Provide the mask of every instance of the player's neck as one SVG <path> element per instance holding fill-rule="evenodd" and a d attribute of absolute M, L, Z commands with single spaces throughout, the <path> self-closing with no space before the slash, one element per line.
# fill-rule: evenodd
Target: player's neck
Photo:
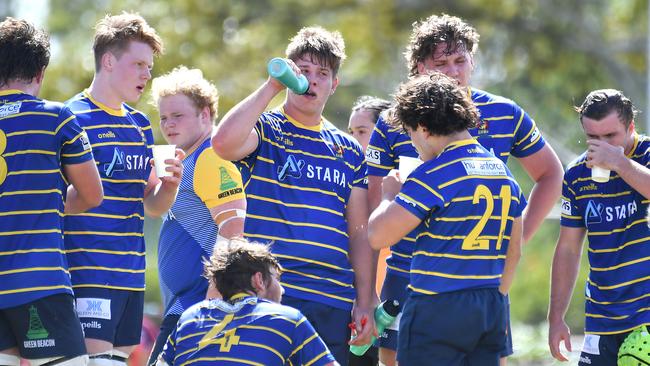
<path fill-rule="evenodd" d="M 431 136 L 435 140 L 434 144 L 437 151 L 437 156 L 446 148 L 450 145 L 456 142 L 465 140 L 473 138 L 467 130 L 463 130 L 450 135 L 438 136 Z"/>
<path fill-rule="evenodd" d="M 0 91 L 17 90 L 36 97 L 40 90 L 40 84 L 38 84 L 33 81 L 28 83 L 24 81 L 20 80 L 12 80 L 9 81 L 1 87 L 0 86 Z"/>
<path fill-rule="evenodd" d="M 297 121 L 306 126 L 312 127 L 320 125 L 322 118 L 322 111 L 324 108 L 324 106 L 319 109 L 321 110 L 314 111 L 312 112 L 299 109 L 297 106 L 287 100 L 284 105 L 284 112 L 293 119 Z"/>
<path fill-rule="evenodd" d="M 107 79 L 100 74 L 96 73 L 94 78 L 88 90 L 93 99 L 112 109 L 119 110 L 122 108 L 122 104 L 124 101 L 111 89 L 110 84 Z"/>

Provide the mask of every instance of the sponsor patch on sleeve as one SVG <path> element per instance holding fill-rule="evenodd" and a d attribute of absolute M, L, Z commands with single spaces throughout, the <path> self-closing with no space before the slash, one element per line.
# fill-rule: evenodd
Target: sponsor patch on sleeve
<path fill-rule="evenodd" d="M 91 150 L 91 146 L 87 133 L 84 131 L 82 131 L 80 138 L 84 151 L 88 151 Z"/>
<path fill-rule="evenodd" d="M 540 133 L 537 127 L 536 127 L 532 133 L 530 139 L 531 143 L 532 142 L 536 140 L 537 140 L 540 135 Z"/>
<path fill-rule="evenodd" d="M 562 199 L 561 202 L 561 210 L 562 214 L 570 216 L 572 212 L 571 207 L 571 203 L 568 201 L 564 199 Z"/>
<path fill-rule="evenodd" d="M 375 164 L 380 164 L 380 151 L 371 147 L 367 147 L 366 152 L 366 161 Z"/>

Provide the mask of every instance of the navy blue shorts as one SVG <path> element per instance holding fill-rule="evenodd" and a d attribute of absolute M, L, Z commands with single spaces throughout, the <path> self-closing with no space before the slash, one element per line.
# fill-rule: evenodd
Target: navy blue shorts
<path fill-rule="evenodd" d="M 144 291 L 131 291 L 100 288 L 75 288 L 76 308 L 86 338 L 103 340 L 111 343 L 115 347 L 120 347 L 138 345 L 140 341 L 143 317 Z"/>
<path fill-rule="evenodd" d="M 307 318 L 326 345 L 338 363 L 342 365 L 348 365 L 349 347 L 348 342 L 350 338 L 351 332 L 348 325 L 351 321 L 351 312 L 337 308 L 321 303 L 300 299 L 293 297 L 283 296 L 282 300 L 282 304 L 298 309 Z"/>
<path fill-rule="evenodd" d="M 410 278 L 397 275 L 394 272 L 388 271 L 383 284 L 380 297 L 381 301 L 397 299 L 403 308 L 403 306 L 408 296 L 408 289 L 407 287 L 410 281 Z M 389 328 L 385 329 L 383 333 L 379 335 L 378 343 L 379 347 L 397 351 L 398 339 L 398 330 L 402 315 L 401 311 L 394 323 Z"/>
<path fill-rule="evenodd" d="M 506 347 L 500 356 L 505 357 L 511 356 L 514 352 L 513 347 L 513 343 L 511 327 L 510 314 L 510 305 L 509 296 L 506 296 L 506 321 L 507 323 L 506 328 Z"/>
<path fill-rule="evenodd" d="M 410 293 L 404 307 L 399 332 L 397 359 L 401 366 L 438 365 L 454 366 L 469 365 L 481 365 L 498 366 L 500 357 L 505 347 L 506 337 L 506 297 L 495 288 L 477 289 L 445 293 L 429 296 Z"/>
<path fill-rule="evenodd" d="M 620 346 L 631 332 L 626 332 L 626 333 L 607 335 L 598 335 L 586 334 L 585 337 L 578 365 L 581 366 L 604 366 L 617 365 L 617 357 Z"/>
<path fill-rule="evenodd" d="M 170 315 L 165 316 L 160 326 L 160 331 L 156 339 L 149 358 L 147 365 L 155 365 L 157 359 L 159 355 L 162 351 L 168 339 L 170 334 L 172 333 L 176 326 L 181 315 L 170 314 Z"/>
<path fill-rule="evenodd" d="M 86 354 L 86 350 L 83 333 L 77 316 L 74 310 L 74 298 L 68 294 L 58 294 L 36 300 L 32 302 L 14 307 L 0 310 L 0 350 L 4 350 L 9 348 L 18 347 L 21 357 L 28 359 L 36 359 L 58 357 L 65 357 L 72 358 Z"/>

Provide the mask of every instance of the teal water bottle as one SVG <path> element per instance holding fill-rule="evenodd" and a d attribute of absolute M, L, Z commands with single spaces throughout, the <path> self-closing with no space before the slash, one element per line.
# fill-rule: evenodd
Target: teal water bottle
<path fill-rule="evenodd" d="M 267 70 L 269 75 L 280 82 L 295 93 L 298 94 L 303 94 L 307 92 L 309 86 L 309 82 L 304 75 L 297 75 L 289 65 L 285 59 L 281 58 L 274 58 L 267 64 Z"/>
<path fill-rule="evenodd" d="M 379 336 L 383 333 L 386 327 L 390 326 L 395 320 L 400 311 L 400 303 L 396 300 L 387 300 L 376 307 L 374 314 L 375 323 Z M 376 339 L 376 337 L 372 336 L 371 342 L 365 345 L 358 346 L 356 345 L 350 345 L 350 352 L 358 356 L 361 356 L 372 346 Z"/>

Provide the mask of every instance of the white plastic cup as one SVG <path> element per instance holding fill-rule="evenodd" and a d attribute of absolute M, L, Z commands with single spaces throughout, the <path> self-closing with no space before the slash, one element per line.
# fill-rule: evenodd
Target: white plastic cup
<path fill-rule="evenodd" d="M 401 182 L 405 182 L 408 177 L 417 167 L 424 162 L 418 158 L 416 158 L 405 156 L 399 156 L 399 161 L 398 170 Z"/>
<path fill-rule="evenodd" d="M 169 165 L 164 163 L 165 159 L 166 160 L 175 158 L 175 153 L 176 145 L 156 145 L 152 147 L 153 152 L 153 156 L 155 164 L 155 168 L 157 177 L 171 176 L 174 174 L 164 169 Z"/>
<path fill-rule="evenodd" d="M 593 166 L 591 170 L 592 180 L 596 181 L 594 182 L 604 183 L 608 181 L 610 176 L 610 170 L 602 168 L 597 166 Z"/>

